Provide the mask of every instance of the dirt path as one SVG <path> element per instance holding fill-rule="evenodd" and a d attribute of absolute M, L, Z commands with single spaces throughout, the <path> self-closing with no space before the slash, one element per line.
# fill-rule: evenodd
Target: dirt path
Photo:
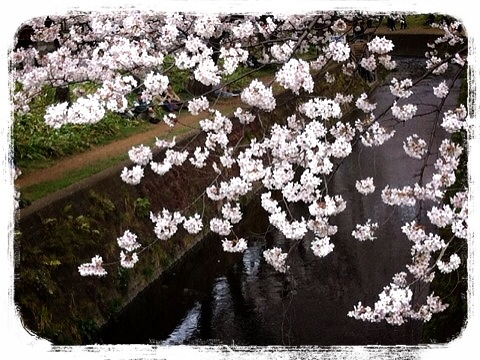
<path fill-rule="evenodd" d="M 165 135 L 172 131 L 187 130 L 198 128 L 198 122 L 207 116 L 207 112 L 196 116 L 191 115 L 188 113 L 184 113 L 178 116 L 178 123 L 172 128 L 167 125 L 163 122 L 158 123 L 151 129 L 141 133 L 135 134 L 127 138 L 115 141 L 106 145 L 92 147 L 90 150 L 60 159 L 51 166 L 47 168 L 32 172 L 28 174 L 23 174 L 15 181 L 15 185 L 22 188 L 41 183 L 60 179 L 68 173 L 88 166 L 102 160 L 121 155 L 126 154 L 131 147 L 136 145 L 149 143 L 155 140 L 155 137 L 160 137 Z M 238 97 L 219 101 L 215 108 L 220 111 L 227 111 L 241 104 Z"/>

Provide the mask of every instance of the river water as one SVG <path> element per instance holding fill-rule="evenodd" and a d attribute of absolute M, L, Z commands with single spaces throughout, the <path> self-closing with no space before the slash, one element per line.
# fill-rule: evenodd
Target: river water
<path fill-rule="evenodd" d="M 102 328 L 97 343 L 111 344 L 210 345 L 373 345 L 420 344 L 422 324 L 415 322 L 398 327 L 384 324 L 365 323 L 346 316 L 359 301 L 372 306 L 385 285 L 390 283 L 392 275 L 403 270 L 410 259 L 410 243 L 401 232 L 400 227 L 415 217 L 415 208 L 393 208 L 381 203 L 380 193 L 386 184 L 399 187 L 412 183 L 422 164 L 419 160 L 408 159 L 402 148 L 403 140 L 414 132 L 427 140 L 434 122 L 434 114 L 429 114 L 396 127 L 397 135 L 385 148 L 363 148 L 354 152 L 341 167 L 329 189 L 334 194 L 341 193 L 348 205 L 346 210 L 333 220 L 340 231 L 331 239 L 335 246 L 334 252 L 321 259 L 312 255 L 308 238 L 289 256 L 292 273 L 288 278 L 276 272 L 262 258 L 262 251 L 274 245 L 282 247 L 286 239 L 274 231 L 265 234 L 267 220 L 259 204 L 254 201 L 248 208 L 240 232 L 248 238 L 249 248 L 242 254 L 231 254 L 222 252 L 220 239 L 215 236 L 208 237 L 185 259 L 149 286 L 113 320 Z M 440 81 L 433 77 L 424 80 L 413 95 L 422 101 L 417 113 L 427 113 L 438 100 L 433 97 L 432 86 L 437 86 Z M 368 218 L 376 219 L 380 225 L 375 242 L 360 243 L 350 235 L 356 223 L 365 223 Z M 391 77 L 419 76 L 426 60 L 415 58 L 398 58 L 399 68 Z M 366 197 L 359 195 L 355 189 L 355 179 L 373 176 L 378 190 Z M 375 90 L 373 96 L 379 103 L 378 113 L 391 104 L 392 98 L 387 85 Z M 446 107 L 456 105 L 455 97 L 446 100 Z M 418 297 L 428 289 L 418 289 Z M 459 94 L 457 85 L 454 93 Z"/>

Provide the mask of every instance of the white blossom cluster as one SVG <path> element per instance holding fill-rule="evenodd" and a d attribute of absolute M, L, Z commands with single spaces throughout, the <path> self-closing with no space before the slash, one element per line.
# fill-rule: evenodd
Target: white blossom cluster
<path fill-rule="evenodd" d="M 241 44 L 237 43 L 235 47 L 231 47 L 227 49 L 223 47 L 220 50 L 220 59 L 223 59 L 223 73 L 228 75 L 233 73 L 237 68 L 240 63 L 245 63 L 248 58 L 248 51 L 241 48 Z"/>
<path fill-rule="evenodd" d="M 464 105 L 463 104 L 454 111 L 450 110 L 444 113 L 441 126 L 450 133 L 456 132 L 466 128 L 466 119 L 467 113 Z"/>
<path fill-rule="evenodd" d="M 356 107 L 363 111 L 363 112 L 367 113 L 371 112 L 376 109 L 377 104 L 375 103 L 370 103 L 367 98 L 368 98 L 368 95 L 366 93 L 362 93 L 358 98 L 355 103 Z"/>
<path fill-rule="evenodd" d="M 217 16 L 203 15 L 204 16 L 199 16 L 196 20 L 194 25 L 194 29 L 195 33 L 204 38 L 207 39 L 213 36 L 216 32 L 219 27 L 220 29 L 221 21 Z"/>
<path fill-rule="evenodd" d="M 287 254 L 282 252 L 282 249 L 278 248 L 279 247 L 274 247 L 274 248 L 267 250 L 266 249 L 263 253 L 264 258 L 268 264 L 274 267 L 276 271 L 283 273 L 287 271 L 289 267 L 286 263 Z"/>
<path fill-rule="evenodd" d="M 144 85 L 147 91 L 151 94 L 161 94 L 165 92 L 170 81 L 169 81 L 168 77 L 157 73 L 152 72 L 148 74 L 147 75 L 144 80 Z"/>
<path fill-rule="evenodd" d="M 368 57 L 361 58 L 360 65 L 361 66 L 365 69 L 372 72 L 376 70 L 377 66 L 377 63 L 374 55 L 373 54 Z"/>
<path fill-rule="evenodd" d="M 120 263 L 122 267 L 127 268 L 133 268 L 134 266 L 138 261 L 139 260 L 138 255 L 136 252 L 131 253 L 125 252 L 122 249 L 120 252 Z"/>
<path fill-rule="evenodd" d="M 341 105 L 344 104 L 350 104 L 353 100 L 353 96 L 352 94 L 344 95 L 346 94 L 337 93 L 335 97 L 334 101 Z"/>
<path fill-rule="evenodd" d="M 399 98 L 406 98 L 410 97 L 413 93 L 410 89 L 413 85 L 412 80 L 408 78 L 403 80 L 399 81 L 395 78 L 394 77 L 391 81 L 390 90 L 393 96 L 395 96 Z"/>
<path fill-rule="evenodd" d="M 436 264 L 440 272 L 445 273 L 450 273 L 455 270 L 458 269 L 461 263 L 460 257 L 456 254 L 452 254 L 449 259 L 449 263 L 439 260 L 436 263 Z"/>
<path fill-rule="evenodd" d="M 235 110 L 234 115 L 237 119 L 238 118 L 241 124 L 245 124 L 246 125 L 252 123 L 255 119 L 255 115 L 254 115 L 250 112 L 239 107 Z"/>
<path fill-rule="evenodd" d="M 132 252 L 142 246 L 137 242 L 137 235 L 133 233 L 128 230 L 126 230 L 122 236 L 117 238 L 117 242 L 119 247 L 129 252 Z"/>
<path fill-rule="evenodd" d="M 45 119 L 45 123 L 50 126 L 57 129 L 68 123 L 77 124 L 92 124 L 97 122 L 103 118 L 105 114 L 105 109 L 98 96 L 87 95 L 87 97 L 79 98 L 72 106 L 68 107 L 68 103 L 64 102 L 56 105 L 49 106 L 46 110 Z"/>
<path fill-rule="evenodd" d="M 121 178 L 125 183 L 132 185 L 138 185 L 143 177 L 144 175 L 144 171 L 143 167 L 139 165 L 136 165 L 129 169 L 125 166 L 123 170 L 122 169 Z"/>
<path fill-rule="evenodd" d="M 382 65 L 383 65 L 385 69 L 390 71 L 396 69 L 397 65 L 396 61 L 392 60 L 391 56 L 389 55 L 378 56 L 378 62 Z"/>
<path fill-rule="evenodd" d="M 211 58 L 205 58 L 200 62 L 194 72 L 195 79 L 207 86 L 212 85 L 219 85 L 221 78 L 218 67 Z"/>
<path fill-rule="evenodd" d="M 441 207 L 433 206 L 427 213 L 428 218 L 432 223 L 438 227 L 443 228 L 447 226 L 451 226 L 452 233 L 457 237 L 463 239 L 467 239 L 468 234 L 467 231 L 467 224 L 468 212 L 465 198 L 466 197 L 462 196 L 462 202 L 460 203 L 460 207 L 458 203 L 453 206 L 446 204 Z"/>
<path fill-rule="evenodd" d="M 415 116 L 417 110 L 417 106 L 412 104 L 405 104 L 401 106 L 397 106 L 396 100 L 391 108 L 392 113 L 394 117 L 402 121 L 407 121 L 411 119 Z"/>
<path fill-rule="evenodd" d="M 278 61 L 283 62 L 287 60 L 291 56 L 295 43 L 292 41 L 288 41 L 281 45 L 275 44 L 270 48 L 270 51 L 273 58 Z"/>
<path fill-rule="evenodd" d="M 157 148 L 162 149 L 169 149 L 173 148 L 176 144 L 176 137 L 173 137 L 172 140 L 169 141 L 157 138 L 156 137 L 155 145 Z"/>
<path fill-rule="evenodd" d="M 222 236 L 227 236 L 231 233 L 232 229 L 232 223 L 228 220 L 214 217 L 210 221 L 210 230 L 213 232 L 218 234 Z"/>
<path fill-rule="evenodd" d="M 447 23 L 448 22 L 434 23 L 433 22 L 432 27 L 441 29 L 444 35 L 439 37 L 435 39 L 435 44 L 442 44 L 447 43 L 452 46 L 459 44 L 463 44 L 465 40 L 461 33 L 460 28 L 462 25 L 458 20 Z"/>
<path fill-rule="evenodd" d="M 338 103 L 333 100 L 327 99 L 314 98 L 303 104 L 299 107 L 299 111 L 311 119 L 319 118 L 323 120 L 336 118 L 340 118 L 342 116 L 342 112 L 340 107 Z"/>
<path fill-rule="evenodd" d="M 206 194 L 208 198 L 214 201 L 220 201 L 226 199 L 232 201 L 236 201 L 242 196 L 248 193 L 252 188 L 252 184 L 243 179 L 239 177 L 234 177 L 227 181 L 221 181 L 219 185 L 212 185 L 206 188 Z"/>
<path fill-rule="evenodd" d="M 322 238 L 315 238 L 315 239 L 311 244 L 311 248 L 315 256 L 320 257 L 324 257 L 333 251 L 335 245 L 330 242 L 330 236 L 326 236 Z"/>
<path fill-rule="evenodd" d="M 187 218 L 184 218 L 183 222 L 183 226 L 186 231 L 190 234 L 198 234 L 203 228 L 203 224 L 201 218 L 199 214 L 194 214 L 194 215 Z"/>
<path fill-rule="evenodd" d="M 444 62 L 442 59 L 435 56 L 432 56 L 431 58 L 426 61 L 426 68 L 427 70 L 431 70 L 433 74 L 438 75 L 444 74 L 448 68 L 448 62 Z"/>
<path fill-rule="evenodd" d="M 103 260 L 101 256 L 97 255 L 91 259 L 91 263 L 87 263 L 81 264 L 78 268 L 78 270 L 81 276 L 96 276 L 101 277 L 107 275 L 107 271 L 104 269 L 103 264 Z"/>
<path fill-rule="evenodd" d="M 405 186 L 401 189 L 391 188 L 387 185 L 382 192 L 382 201 L 387 204 L 393 206 L 393 205 L 404 206 L 413 206 L 416 204 L 416 200 L 415 193 L 411 186 Z"/>
<path fill-rule="evenodd" d="M 427 152 L 427 143 L 416 134 L 412 134 L 412 135 L 407 137 L 406 141 L 403 142 L 403 146 L 404 150 L 408 156 L 409 156 L 416 159 L 421 159 Z"/>
<path fill-rule="evenodd" d="M 241 94 L 241 100 L 247 104 L 254 107 L 258 107 L 260 109 L 268 112 L 273 110 L 276 106 L 276 101 L 273 95 L 272 89 L 271 87 L 267 88 L 263 83 L 256 79 L 254 79 L 249 86 L 244 89 Z"/>
<path fill-rule="evenodd" d="M 150 217 L 151 221 L 155 224 L 154 231 L 156 235 L 159 240 L 166 240 L 172 237 L 176 233 L 178 229 L 178 225 L 184 221 L 184 217 L 178 212 L 171 213 L 168 209 L 164 209 L 157 214 L 150 212 Z"/>
<path fill-rule="evenodd" d="M 229 142 L 228 136 L 231 132 L 233 128 L 232 121 L 228 117 L 224 116 L 216 109 L 212 114 L 214 119 L 204 119 L 199 122 L 200 127 L 207 135 L 205 144 L 206 148 L 210 150 L 214 150 L 217 146 L 217 145 L 221 148 L 226 148 Z"/>
<path fill-rule="evenodd" d="M 426 234 L 423 227 L 418 225 L 415 221 L 410 223 L 406 223 L 402 228 L 402 231 L 413 244 L 411 251 L 412 259 L 412 263 L 406 266 L 410 273 L 417 279 L 429 282 L 433 280 L 434 274 L 432 271 L 431 264 L 434 253 L 445 249 L 447 245 L 441 237 L 433 233 Z"/>
<path fill-rule="evenodd" d="M 330 42 L 328 46 L 325 50 L 325 55 L 329 58 L 336 62 L 343 62 L 349 59 L 350 55 L 350 48 L 348 44 L 344 44 L 340 42 Z"/>
<path fill-rule="evenodd" d="M 352 236 L 356 239 L 360 241 L 363 241 L 370 240 L 372 241 L 377 238 L 374 236 L 374 232 L 378 229 L 378 223 L 372 223 L 371 219 L 368 219 L 366 223 L 362 225 L 361 224 L 357 224 L 355 230 L 352 231 Z"/>
<path fill-rule="evenodd" d="M 177 118 L 176 114 L 172 113 L 168 113 L 163 116 L 163 122 L 169 126 L 170 127 L 174 127 Z"/>
<path fill-rule="evenodd" d="M 406 273 L 399 273 L 394 277 L 394 281 L 389 285 L 384 287 L 383 291 L 379 295 L 379 299 L 375 304 L 373 309 L 368 306 L 364 306 L 360 301 L 347 315 L 356 319 L 371 322 L 379 322 L 383 320 L 392 325 L 403 325 L 408 319 L 419 320 L 426 322 L 431 319 L 432 314 L 438 313 L 444 311 L 448 305 L 442 303 L 441 299 L 433 294 L 428 295 L 425 304 L 417 308 L 412 304 L 413 292 L 408 286 L 405 281 Z"/>
<path fill-rule="evenodd" d="M 437 87 L 433 87 L 433 91 L 435 96 L 439 98 L 444 98 L 448 95 L 449 91 L 449 87 L 447 85 L 445 80 L 444 79 Z"/>
<path fill-rule="evenodd" d="M 210 105 L 208 99 L 204 96 L 200 96 L 202 97 L 195 98 L 189 101 L 188 104 L 188 111 L 193 115 L 197 115 L 201 112 L 209 109 Z"/>
<path fill-rule="evenodd" d="M 289 89 L 295 94 L 299 94 L 299 90 L 302 88 L 307 92 L 312 93 L 314 84 L 312 77 L 310 73 L 309 64 L 303 60 L 292 59 L 285 63 L 282 67 L 276 74 L 276 79 L 284 88 Z"/>
<path fill-rule="evenodd" d="M 247 242 L 244 238 L 240 238 L 238 239 L 230 240 L 226 239 L 222 240 L 222 246 L 224 251 L 233 253 L 238 252 L 244 252 L 247 248 L 248 247 Z"/>
<path fill-rule="evenodd" d="M 375 188 L 372 177 L 367 177 L 367 178 L 359 180 L 357 180 L 355 185 L 358 192 L 362 194 L 363 195 L 367 195 L 374 192 Z"/>
<path fill-rule="evenodd" d="M 235 38 L 238 39 L 248 38 L 249 36 L 253 35 L 255 29 L 253 24 L 251 21 L 247 20 L 235 26 L 233 26 L 231 30 Z"/>
<path fill-rule="evenodd" d="M 368 126 L 366 130 L 363 130 L 363 133 L 360 138 L 363 145 L 367 147 L 380 146 L 390 139 L 395 135 L 395 130 L 387 131 L 387 129 L 383 127 L 375 120 L 371 125 Z M 356 124 L 357 129 L 359 130 L 363 129 L 364 125 L 359 121 L 357 121 Z M 373 120 L 373 116 L 369 119 Z"/>
<path fill-rule="evenodd" d="M 128 152 L 129 157 L 131 161 L 138 165 L 142 165 L 142 166 L 146 165 L 152 160 L 153 156 L 153 154 L 150 147 L 140 144 L 140 145 L 132 147 Z"/>
<path fill-rule="evenodd" d="M 369 51 L 376 54 L 383 55 L 384 55 L 392 51 L 394 47 L 394 45 L 392 41 L 387 39 L 384 37 L 379 37 L 377 36 L 369 42 L 367 44 Z"/>
<path fill-rule="evenodd" d="M 310 62 L 310 68 L 316 71 L 320 70 L 327 64 L 328 60 L 324 55 L 319 55 L 316 59 Z"/>
<path fill-rule="evenodd" d="M 202 168 L 206 166 L 206 161 L 210 153 L 210 152 L 207 148 L 203 149 L 199 147 L 196 147 L 193 154 L 193 157 L 190 157 L 189 160 L 194 166 L 198 168 Z"/>

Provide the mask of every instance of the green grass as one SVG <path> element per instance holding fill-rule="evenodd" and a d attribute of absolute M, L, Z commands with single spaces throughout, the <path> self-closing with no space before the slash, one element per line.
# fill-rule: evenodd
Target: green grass
<path fill-rule="evenodd" d="M 61 178 L 57 180 L 44 182 L 26 187 L 21 189 L 22 199 L 31 202 L 39 199 L 45 196 L 89 177 L 100 172 L 125 160 L 129 158 L 127 154 L 120 155 L 96 162 L 86 167 L 69 172 Z"/>
<path fill-rule="evenodd" d="M 48 129 L 46 125 L 37 123 L 31 129 L 27 130 L 26 127 L 31 125 L 15 124 L 13 131 L 13 138 L 14 158 L 17 165 L 21 168 L 23 173 L 27 174 L 33 171 L 49 167 L 55 162 L 70 155 L 77 154 L 87 151 L 93 146 L 99 146 L 111 143 L 151 129 L 153 125 L 144 121 L 129 121 L 116 119 L 108 119 L 105 123 L 92 125 L 74 126 L 67 126 L 59 130 Z"/>

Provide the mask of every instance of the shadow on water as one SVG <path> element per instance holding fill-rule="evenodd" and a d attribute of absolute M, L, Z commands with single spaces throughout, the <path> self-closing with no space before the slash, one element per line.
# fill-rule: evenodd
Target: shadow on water
<path fill-rule="evenodd" d="M 336 249 L 324 258 L 316 258 L 310 249 L 311 238 L 305 238 L 289 257 L 291 272 L 288 276 L 278 273 L 262 259 L 262 251 L 274 245 L 286 249 L 284 237 L 274 231 L 260 235 L 267 226 L 267 219 L 259 203 L 253 201 L 245 211 L 245 217 L 238 232 L 248 239 L 249 247 L 243 254 L 232 254 L 223 252 L 220 238 L 212 235 L 206 238 L 180 263 L 163 275 L 146 289 L 112 321 L 104 326 L 96 342 L 107 344 L 152 344 L 173 345 L 177 344 L 198 345 L 224 344 L 247 345 L 416 345 L 420 343 L 422 327 L 419 322 L 411 322 L 399 327 L 382 323 L 372 324 L 348 318 L 347 313 L 359 302 L 373 306 L 384 286 L 388 284 L 395 273 L 405 270 L 405 265 L 410 259 L 410 245 L 399 228 L 416 214 L 411 208 L 394 209 L 382 203 L 380 194 L 385 185 L 401 186 L 411 183 L 421 164 L 413 160 L 405 159 L 402 146 L 405 137 L 413 132 L 429 134 L 433 119 L 425 117 L 397 129 L 398 133 L 389 146 L 389 151 L 379 148 L 365 148 L 352 154 L 336 175 L 336 181 L 328 188 L 335 194 L 342 194 L 348 205 L 344 213 L 331 220 L 339 229 L 332 239 Z M 381 225 L 375 241 L 360 244 L 350 234 L 357 223 L 365 223 L 368 218 L 376 219 Z M 374 176 L 378 191 L 365 198 L 355 191 L 355 179 Z M 404 59 L 399 64 L 402 71 L 414 73 L 425 61 Z M 387 104 L 388 87 L 379 88 L 374 95 L 380 103 Z M 428 109 L 430 98 L 425 94 L 421 105 Z M 432 86 L 432 82 L 426 81 L 424 90 Z"/>

